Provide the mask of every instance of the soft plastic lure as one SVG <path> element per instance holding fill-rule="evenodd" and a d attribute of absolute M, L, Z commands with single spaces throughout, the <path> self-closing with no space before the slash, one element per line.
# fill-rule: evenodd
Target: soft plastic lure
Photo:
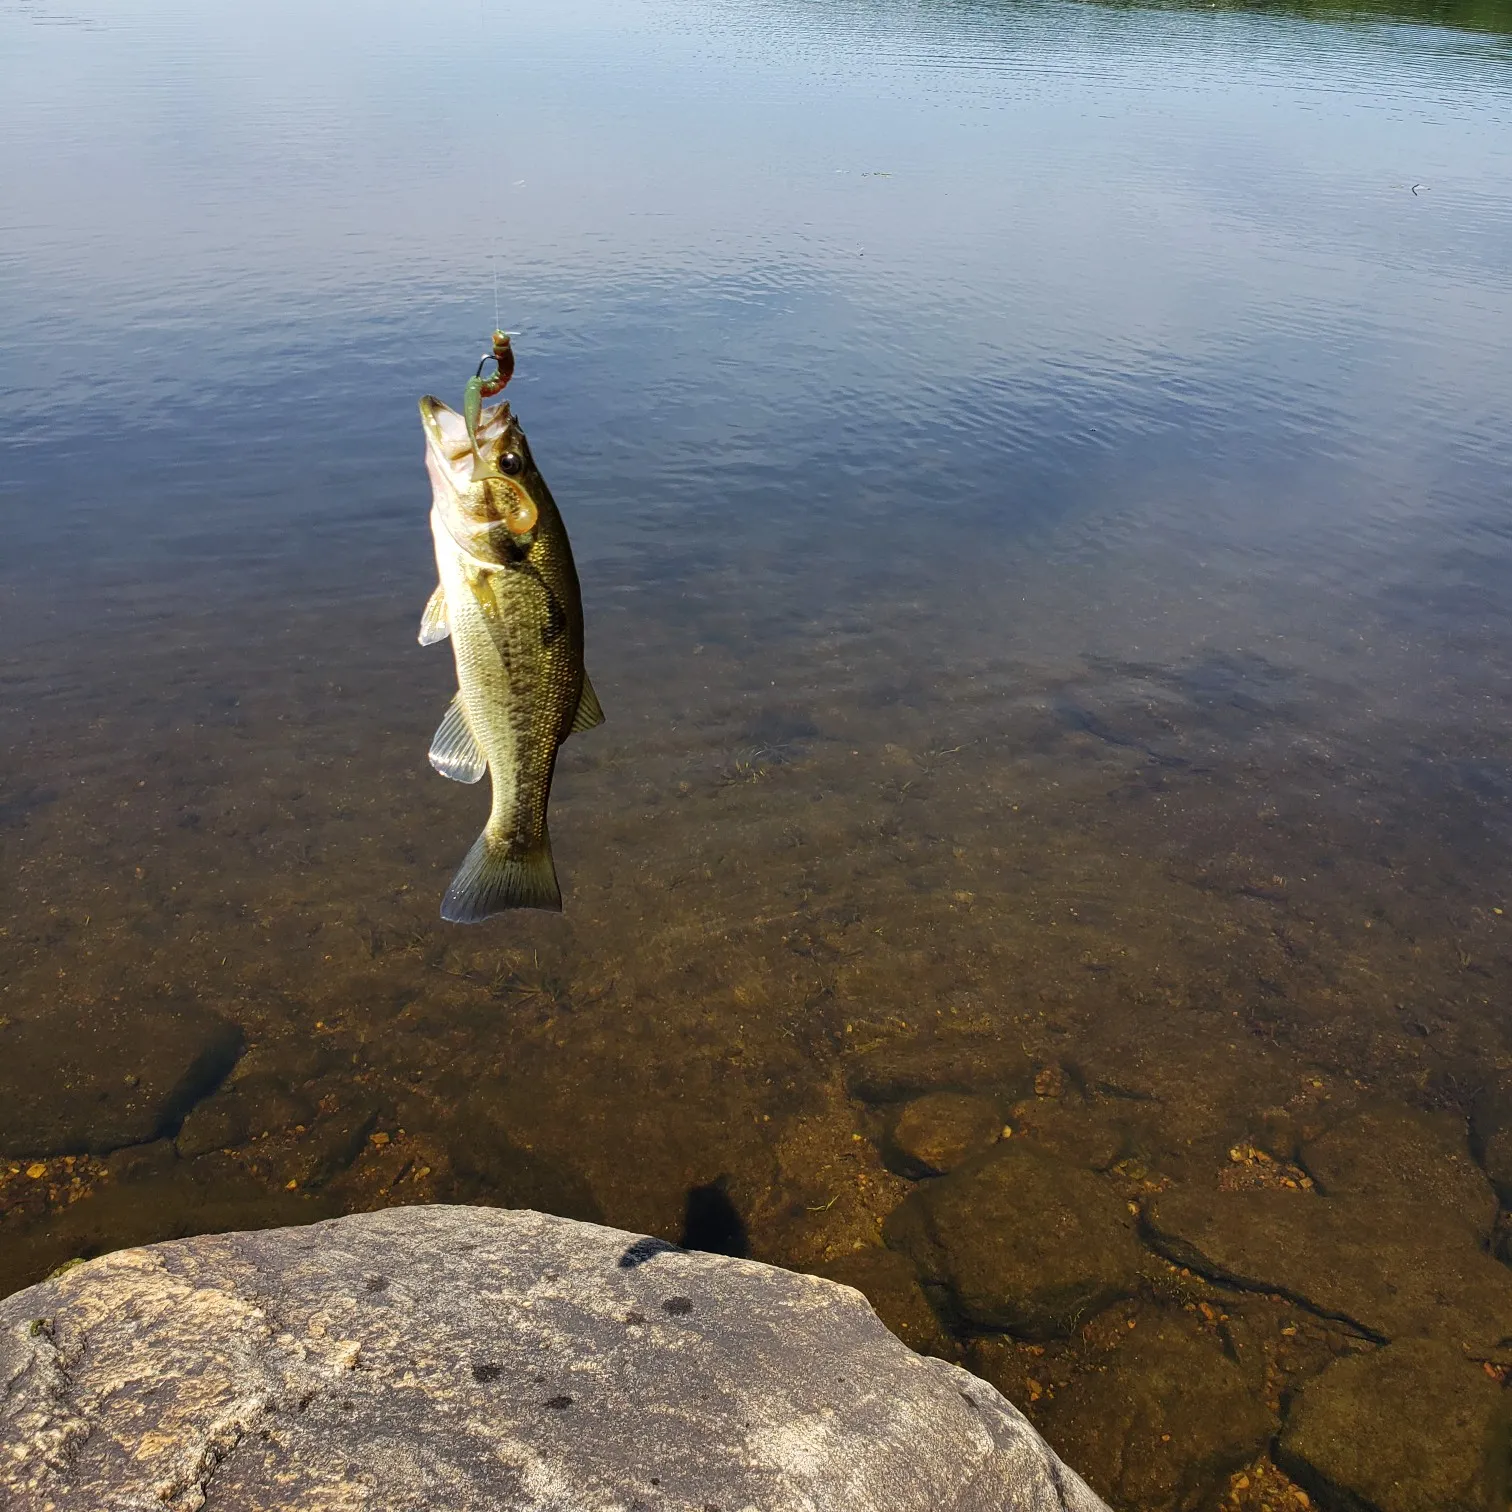
<path fill-rule="evenodd" d="M 463 415 L 474 458 L 473 481 L 480 481 L 493 473 L 484 461 L 478 445 L 477 434 L 484 399 L 494 397 L 503 391 L 514 372 L 514 358 L 509 333 L 496 329 L 492 335 L 492 350 L 479 361 L 475 375 L 467 382 L 464 395 Z M 484 378 L 484 369 L 490 361 L 494 363 L 494 372 L 490 377 Z"/>
<path fill-rule="evenodd" d="M 467 385 L 462 415 L 430 396 L 419 402 L 433 493 L 431 522 L 439 582 L 421 621 L 421 644 L 451 639 L 459 689 L 432 742 L 429 760 L 442 775 L 467 784 L 491 777 L 492 800 L 488 822 L 455 877 L 442 905 L 443 919 L 467 924 L 511 908 L 561 909 L 561 898 L 547 830 L 547 808 L 558 748 L 569 735 L 598 725 L 604 717 L 583 666 L 583 621 L 580 591 L 565 527 L 508 402 L 484 407 L 483 401 L 504 389 L 515 366 L 507 333 L 495 331 L 492 349 Z"/>

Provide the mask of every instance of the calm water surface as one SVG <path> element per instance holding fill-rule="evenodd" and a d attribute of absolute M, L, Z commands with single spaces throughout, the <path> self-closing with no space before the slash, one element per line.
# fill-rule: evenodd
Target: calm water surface
<path fill-rule="evenodd" d="M 887 1104 L 858 1095 L 858 1065 L 981 1053 L 1138 1106 L 1136 1182 L 1207 1182 L 1270 1119 L 1380 1098 L 1461 1113 L 1512 1053 L 1512 46 L 1493 6 L 1449 20 L 1031 4 L 641 0 L 433 7 L 34 0 L 0 16 L 0 614 L 1 1034 L 57 1035 L 59 1098 L 115 1097 L 118 1063 L 86 1026 L 213 1009 L 245 1036 L 225 1154 L 6 1152 L 0 1282 L 19 1287 L 71 1255 L 179 1232 L 419 1199 L 524 1202 L 678 1237 L 697 1188 L 757 1257 L 810 1266 L 870 1243 L 908 1185 L 878 1158 Z M 520 362 L 511 395 L 572 531 L 588 614 L 588 664 L 609 722 L 563 752 L 551 825 L 568 908 L 459 931 L 438 920 L 440 893 L 483 819 L 484 797 L 434 776 L 424 752 L 452 687 L 449 655 L 414 643 L 433 578 L 417 395 L 459 396 L 494 319 L 494 278 Z M 306 1142 L 334 1126 L 391 1137 L 312 1168 Z"/>

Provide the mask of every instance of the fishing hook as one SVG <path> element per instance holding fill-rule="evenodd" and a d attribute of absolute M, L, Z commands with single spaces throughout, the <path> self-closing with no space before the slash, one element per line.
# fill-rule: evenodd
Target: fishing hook
<path fill-rule="evenodd" d="M 492 336 L 492 350 L 481 357 L 474 375 L 467 383 L 464 395 L 464 418 L 469 439 L 476 459 L 481 462 L 477 444 L 476 432 L 481 416 L 483 400 L 500 394 L 513 376 L 514 358 L 509 333 L 496 329 Z M 492 360 L 496 370 L 488 379 L 483 376 L 484 368 Z"/>

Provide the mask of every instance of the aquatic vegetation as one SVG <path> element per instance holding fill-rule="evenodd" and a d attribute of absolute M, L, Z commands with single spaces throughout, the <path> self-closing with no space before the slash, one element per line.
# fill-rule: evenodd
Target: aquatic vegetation
<path fill-rule="evenodd" d="M 736 752 L 720 767 L 716 778 L 718 786 L 724 787 L 761 782 L 773 768 L 783 765 L 791 759 L 790 747 L 778 745 L 760 745 L 746 748 Z"/>

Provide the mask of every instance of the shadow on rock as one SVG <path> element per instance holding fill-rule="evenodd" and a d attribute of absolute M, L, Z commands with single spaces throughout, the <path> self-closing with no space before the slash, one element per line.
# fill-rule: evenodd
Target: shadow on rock
<path fill-rule="evenodd" d="M 680 1243 L 683 1249 L 743 1258 L 749 1255 L 749 1238 L 747 1226 L 729 1195 L 727 1178 L 721 1177 L 709 1183 L 692 1187 L 687 1194 L 683 1232 Z"/>

